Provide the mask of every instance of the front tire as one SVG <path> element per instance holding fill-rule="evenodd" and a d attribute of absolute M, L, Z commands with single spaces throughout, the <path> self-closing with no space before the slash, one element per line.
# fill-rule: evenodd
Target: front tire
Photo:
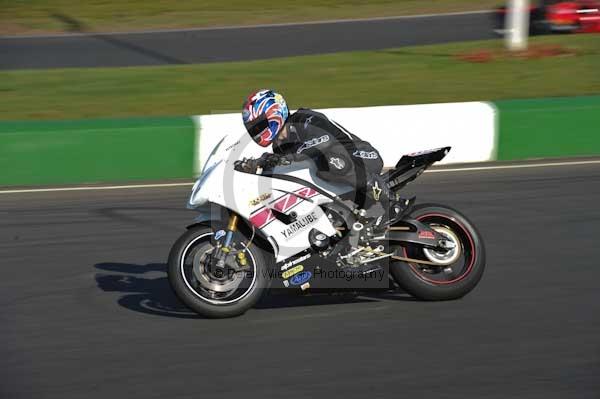
<path fill-rule="evenodd" d="M 209 226 L 199 225 L 191 228 L 178 239 L 170 251 L 168 263 L 168 275 L 171 286 L 179 299 L 188 307 L 203 317 L 212 318 L 223 318 L 239 316 L 244 313 L 258 302 L 268 287 L 270 279 L 269 274 L 269 263 L 265 254 L 257 245 L 250 244 L 246 250 L 249 267 L 247 272 L 225 273 L 221 276 L 214 276 L 207 272 L 207 265 L 201 262 L 215 249 L 214 232 Z M 239 242 L 246 240 L 240 233 L 236 233 L 234 240 Z"/>
<path fill-rule="evenodd" d="M 406 244 L 392 248 L 404 258 L 432 261 L 436 262 L 437 266 L 432 266 L 393 260 L 390 266 L 390 272 L 398 284 L 411 295 L 419 299 L 434 301 L 458 299 L 464 296 L 474 289 L 482 277 L 485 267 L 485 248 L 481 236 L 475 227 L 464 215 L 453 209 L 442 205 L 430 204 L 417 206 L 410 212 L 410 217 L 428 225 L 456 243 L 456 252 L 446 254 L 424 249 L 415 245 Z"/>

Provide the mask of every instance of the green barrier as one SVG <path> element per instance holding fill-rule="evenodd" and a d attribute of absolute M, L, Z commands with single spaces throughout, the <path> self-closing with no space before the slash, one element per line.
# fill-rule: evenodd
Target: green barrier
<path fill-rule="evenodd" d="M 19 185 L 79 184 L 86 183 L 185 178 L 193 177 L 194 125 L 190 117 L 66 121 L 0 122 L 0 186 Z"/>
<path fill-rule="evenodd" d="M 67 121 L 52 121 L 0 122 L 0 186 L 21 185 L 52 185 L 188 178 L 193 177 L 196 128 L 191 117 L 167 117 L 163 118 L 143 118 Z M 500 101 L 495 103 L 499 113 L 497 153 L 498 160 L 600 155 L 600 96 L 580 97 Z"/>
<path fill-rule="evenodd" d="M 590 96 L 588 97 L 575 97 L 522 100 L 499 101 L 495 103 L 499 111 L 499 123 L 498 160 L 512 160 L 532 158 L 543 158 L 585 156 L 596 155 L 600 154 L 600 96 Z"/>

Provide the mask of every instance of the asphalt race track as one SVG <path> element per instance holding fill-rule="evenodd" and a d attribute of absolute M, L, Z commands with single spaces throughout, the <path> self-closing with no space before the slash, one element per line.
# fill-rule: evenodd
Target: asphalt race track
<path fill-rule="evenodd" d="M 166 279 L 165 262 L 170 246 L 194 215 L 184 209 L 189 187 L 50 193 L 0 194 L 0 256 L 3 277 L 0 281 L 0 398 L 225 398 L 229 397 L 344 398 L 578 398 L 600 397 L 600 266 L 598 262 L 600 229 L 600 165 L 590 165 L 424 174 L 407 192 L 463 209 L 479 227 L 487 242 L 488 268 L 479 287 L 463 300 L 440 303 L 422 303 L 405 296 L 362 297 L 352 302 L 332 297 L 273 297 L 238 319 L 204 320 L 187 311 L 172 295 Z"/>
<path fill-rule="evenodd" d="M 413 45 L 420 45 L 493 38 L 491 13 L 486 12 L 452 15 L 444 15 L 424 17 L 403 17 L 391 19 L 344 22 L 237 28 L 188 30 L 182 31 L 111 34 L 62 35 L 47 37 L 0 38 L 0 70 L 38 68 L 85 67 L 116 67 L 120 66 L 182 64 L 251 60 L 357 50 L 370 50 Z"/>

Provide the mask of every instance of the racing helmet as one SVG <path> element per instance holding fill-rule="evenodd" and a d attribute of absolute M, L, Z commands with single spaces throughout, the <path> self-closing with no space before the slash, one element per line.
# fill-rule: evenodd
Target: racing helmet
<path fill-rule="evenodd" d="M 247 131 L 255 142 L 265 148 L 273 142 L 282 129 L 289 115 L 289 110 L 285 101 L 282 95 L 271 90 L 265 89 L 251 94 L 244 103 L 242 111 L 243 121 Z"/>

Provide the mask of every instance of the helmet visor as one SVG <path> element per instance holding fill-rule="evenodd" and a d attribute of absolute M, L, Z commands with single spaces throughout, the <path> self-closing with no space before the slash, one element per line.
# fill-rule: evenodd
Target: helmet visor
<path fill-rule="evenodd" d="M 252 138 L 256 143 L 260 143 L 261 137 L 265 130 L 269 128 L 269 123 L 268 119 L 266 115 L 262 115 L 255 119 L 249 122 L 245 123 L 245 127 Z"/>

